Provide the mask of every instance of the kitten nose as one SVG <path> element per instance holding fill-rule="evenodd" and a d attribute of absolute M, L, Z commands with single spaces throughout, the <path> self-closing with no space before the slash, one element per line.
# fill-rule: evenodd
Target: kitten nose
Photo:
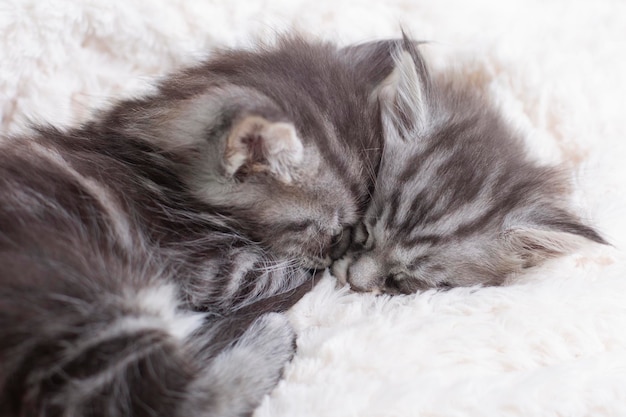
<path fill-rule="evenodd" d="M 380 288 L 382 283 L 380 264 L 374 258 L 364 255 L 355 260 L 355 262 L 348 268 L 347 280 L 353 290 L 361 292 L 380 292 Z"/>

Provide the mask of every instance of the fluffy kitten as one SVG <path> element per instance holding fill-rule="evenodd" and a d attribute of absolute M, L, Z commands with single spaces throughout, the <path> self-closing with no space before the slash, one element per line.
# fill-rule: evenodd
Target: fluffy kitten
<path fill-rule="evenodd" d="M 285 38 L 276 47 L 249 51 L 216 51 L 205 64 L 175 74 L 162 82 L 158 95 L 123 103 L 88 127 L 97 133 L 132 137 L 156 147 L 174 163 L 186 187 L 195 198 L 223 214 L 224 218 L 275 254 L 300 261 L 307 268 L 323 268 L 330 265 L 332 247 L 342 235 L 343 229 L 357 222 L 367 200 L 380 157 L 381 137 L 377 105 L 369 105 L 367 99 L 392 68 L 388 42 L 377 42 L 341 49 L 329 44 L 311 44 L 299 38 Z"/>
<path fill-rule="evenodd" d="M 379 159 L 380 128 L 377 105 L 367 104 L 374 88 L 390 71 L 387 43 L 375 43 L 343 49 L 290 37 L 275 46 L 248 51 L 221 51 L 200 65 L 179 71 L 164 79 L 151 96 L 121 102 L 82 127 L 63 131 L 44 126 L 31 135 L 3 140 L 0 155 L 0 406 L 3 416 L 236 416 L 249 414 L 275 383 L 294 350 L 294 334 L 281 312 L 292 304 L 312 285 L 308 269 L 328 266 L 333 251 L 341 252 L 342 229 L 353 225 L 361 214 Z"/>
<path fill-rule="evenodd" d="M 538 165 L 527 156 L 520 137 L 509 127 L 487 99 L 477 92 L 443 79 L 430 78 L 426 65 L 415 44 L 404 38 L 395 54 L 395 69 L 378 93 L 384 130 L 384 150 L 371 203 L 356 233 L 348 255 L 333 266 L 335 275 L 356 290 L 391 293 L 411 293 L 424 288 L 483 284 L 500 285 L 506 277 L 572 250 L 586 239 L 600 243 L 607 243 L 594 229 L 582 223 L 567 205 L 568 185 L 564 175 L 555 168 Z"/>

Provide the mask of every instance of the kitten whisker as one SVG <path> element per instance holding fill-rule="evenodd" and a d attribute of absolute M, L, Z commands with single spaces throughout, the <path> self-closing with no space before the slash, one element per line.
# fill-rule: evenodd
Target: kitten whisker
<path fill-rule="evenodd" d="M 348 282 L 356 288 L 393 293 L 410 293 L 422 288 L 479 285 L 500 285 L 509 276 L 516 275 L 547 260 L 571 252 L 585 241 L 607 243 L 593 228 L 584 224 L 567 205 L 569 187 L 561 168 L 541 165 L 527 155 L 522 138 L 509 126 L 488 97 L 452 77 L 431 78 L 427 67 L 415 43 L 405 38 L 401 47 L 394 54 L 395 67 L 387 83 L 379 92 L 384 131 L 384 144 L 371 201 L 361 222 L 367 229 L 367 242 L 353 242 L 350 270 L 356 272 L 348 275 Z M 389 276 L 388 285 L 380 282 L 380 276 Z"/>
<path fill-rule="evenodd" d="M 217 50 L 205 61 L 165 76 L 146 96 L 118 101 L 83 125 L 62 130 L 47 126 L 37 127 L 32 134 L 0 142 L 0 313 L 6 326 L 0 326 L 0 339 L 12 342 L 0 347 L 3 360 L 0 381 L 13 381 L 0 398 L 11 415 L 89 415 L 96 406 L 115 416 L 151 413 L 157 415 L 249 415 L 279 379 L 284 366 L 295 352 L 294 333 L 282 312 L 296 302 L 315 282 L 309 270 L 328 266 L 336 224 L 354 227 L 376 181 L 375 162 L 379 156 L 378 108 L 368 101 L 388 63 L 368 60 L 396 43 L 392 41 L 351 49 L 286 35 L 271 45 L 249 50 Z M 326 80 L 329 88 L 320 88 L 309 80 Z M 328 226 L 317 231 L 308 226 L 321 224 Z"/>

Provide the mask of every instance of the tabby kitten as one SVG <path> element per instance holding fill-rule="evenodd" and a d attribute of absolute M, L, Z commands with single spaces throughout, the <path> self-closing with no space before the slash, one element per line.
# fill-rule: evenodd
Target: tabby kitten
<path fill-rule="evenodd" d="M 527 156 L 520 137 L 506 123 L 489 101 L 477 92 L 444 79 L 432 79 L 416 44 L 405 38 L 395 54 L 395 68 L 378 92 L 384 133 L 384 150 L 372 200 L 362 222 L 356 230 L 353 244 L 345 258 L 335 264 L 333 270 L 340 281 L 348 282 L 354 290 L 395 294 L 410 293 L 426 288 L 502 284 L 505 278 L 572 250 L 586 240 L 607 243 L 594 229 L 582 223 L 567 205 L 568 185 L 563 174 L 556 168 L 538 165 Z"/>
<path fill-rule="evenodd" d="M 260 400 L 273 387 L 294 351 L 294 334 L 285 317 L 277 313 L 291 306 L 312 284 L 309 270 L 329 266 L 333 252 L 340 253 L 342 230 L 355 224 L 363 209 L 380 158 L 378 105 L 367 103 L 375 86 L 391 71 L 387 42 L 344 48 L 285 37 L 272 47 L 217 52 L 203 64 L 177 72 L 161 81 L 155 94 L 121 102 L 83 126 L 65 131 L 43 126 L 30 135 L 2 140 L 0 155 L 0 406 L 3 416 L 237 416 L 250 414 Z"/>

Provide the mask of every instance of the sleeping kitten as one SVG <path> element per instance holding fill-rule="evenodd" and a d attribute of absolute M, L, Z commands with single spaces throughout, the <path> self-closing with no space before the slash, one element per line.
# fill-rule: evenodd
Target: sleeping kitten
<path fill-rule="evenodd" d="M 284 38 L 276 48 L 247 51 L 217 51 L 205 64 L 179 72 L 163 81 L 157 95 L 121 104 L 87 127 L 98 134 L 129 136 L 156 147 L 172 161 L 191 195 L 221 213 L 225 219 L 273 253 L 297 260 L 306 268 L 324 268 L 330 265 L 333 246 L 342 235 L 344 229 L 356 223 L 365 205 L 380 157 L 381 139 L 377 105 L 368 105 L 367 97 L 392 69 L 390 42 L 375 42 L 341 49 L 329 44 L 312 45 L 299 38 Z"/>
<path fill-rule="evenodd" d="M 432 79 L 415 43 L 405 38 L 395 55 L 395 69 L 379 90 L 384 136 L 384 150 L 371 203 L 360 226 L 356 230 L 353 244 L 347 256 L 333 266 L 334 275 L 355 290 L 390 293 L 411 293 L 421 289 L 481 284 L 498 285 L 511 275 L 573 250 L 585 240 L 607 243 L 594 229 L 582 223 L 567 206 L 568 184 L 561 172 L 555 168 L 538 165 L 527 156 L 520 137 L 513 132 L 484 96 L 448 81 Z"/>
<path fill-rule="evenodd" d="M 65 131 L 43 126 L 31 135 L 3 140 L 0 156 L 0 407 L 3 416 L 247 416 L 273 387 L 294 351 L 294 334 L 285 317 L 277 313 L 289 307 L 312 285 L 309 270 L 329 266 L 333 252 L 340 254 L 342 230 L 355 224 L 364 207 L 380 157 L 380 129 L 377 104 L 367 104 L 374 88 L 392 70 L 388 43 L 374 43 L 347 48 L 289 38 L 268 49 L 218 52 L 201 65 L 179 71 L 162 80 L 155 95 L 121 102 L 84 126 Z"/>

